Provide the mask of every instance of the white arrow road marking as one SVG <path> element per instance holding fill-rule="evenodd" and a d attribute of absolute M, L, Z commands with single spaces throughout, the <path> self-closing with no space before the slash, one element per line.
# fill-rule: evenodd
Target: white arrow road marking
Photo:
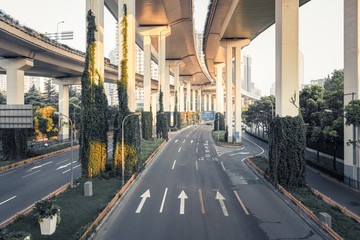
<path fill-rule="evenodd" d="M 0 205 L 2 205 L 7 202 L 12 200 L 13 199 L 17 197 L 15 196 L 12 197 L 0 203 Z"/>
<path fill-rule="evenodd" d="M 163 209 L 166 197 L 168 189 L 169 188 L 166 188 L 164 194 L 161 205 L 160 210 L 159 212 L 162 213 L 163 211 Z"/>
<path fill-rule="evenodd" d="M 146 200 L 146 199 L 151 197 L 150 195 L 150 191 L 149 189 L 139 197 L 143 198 L 142 199 L 136 211 L 136 213 L 140 213 L 144 204 Z"/>
<path fill-rule="evenodd" d="M 180 209 L 179 214 L 182 214 L 183 215 L 185 211 L 185 199 L 189 199 L 188 198 L 185 192 L 182 189 L 182 191 L 178 197 L 180 200 Z"/>
<path fill-rule="evenodd" d="M 62 169 L 67 167 L 71 165 L 71 161 L 70 163 L 63 165 L 57 168 L 56 170 Z M 76 161 L 73 161 L 73 163 L 76 163 Z"/>
<path fill-rule="evenodd" d="M 217 191 L 215 199 L 218 200 L 219 200 L 220 205 L 224 216 L 229 216 L 225 205 L 224 202 L 225 198 Z"/>
<path fill-rule="evenodd" d="M 178 151 L 179 153 L 181 150 L 181 146 Z"/>
<path fill-rule="evenodd" d="M 230 156 L 240 155 L 249 154 L 249 152 L 237 152 L 239 153 L 230 154 Z"/>
<path fill-rule="evenodd" d="M 174 160 L 174 162 L 172 166 L 172 171 L 174 169 L 176 162 L 176 160 Z"/>
<path fill-rule="evenodd" d="M 43 167 L 44 166 L 52 163 L 52 161 L 36 166 L 32 167 L 33 168 L 29 169 L 29 171 L 32 170 Z"/>
<path fill-rule="evenodd" d="M 175 143 L 179 141 L 177 140 L 175 140 Z"/>
<path fill-rule="evenodd" d="M 191 140 L 191 143 L 193 143 L 193 140 Z"/>

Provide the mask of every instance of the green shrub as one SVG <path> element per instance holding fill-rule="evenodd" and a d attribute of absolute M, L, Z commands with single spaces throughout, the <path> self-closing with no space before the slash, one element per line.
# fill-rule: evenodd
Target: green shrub
<path fill-rule="evenodd" d="M 224 115 L 218 112 L 217 112 L 215 116 L 214 127 L 214 131 L 223 130 L 225 130 L 225 124 Z M 218 128 L 219 126 L 219 130 Z"/>
<path fill-rule="evenodd" d="M 305 186 L 305 165 L 306 167 L 305 154 L 306 143 L 305 136 L 305 126 L 301 117 L 286 117 L 282 118 L 278 117 L 271 121 L 269 139 L 269 168 L 268 168 L 270 179 L 274 185 L 279 184 L 286 187 L 291 186 Z"/>
<path fill-rule="evenodd" d="M 142 137 L 147 140 L 152 138 L 152 112 L 142 112 L 142 118 L 141 116 L 142 122 Z"/>

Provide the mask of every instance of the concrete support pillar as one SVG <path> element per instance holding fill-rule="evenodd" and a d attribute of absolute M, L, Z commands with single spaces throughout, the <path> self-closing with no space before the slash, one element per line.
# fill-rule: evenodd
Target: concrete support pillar
<path fill-rule="evenodd" d="M 217 100 L 215 95 L 213 102 L 215 104 L 213 105 L 214 109 L 215 112 L 219 112 L 217 108 Z"/>
<path fill-rule="evenodd" d="M 232 45 L 227 45 L 226 50 L 226 64 L 225 62 L 226 68 L 226 125 L 228 128 L 228 137 L 227 141 L 232 143 L 233 137 L 233 129 L 232 125 L 233 113 L 233 109 L 232 90 L 233 86 L 232 75 L 232 62 L 233 50 Z"/>
<path fill-rule="evenodd" d="M 197 111 L 202 111 L 201 106 L 202 105 L 201 98 L 201 89 L 199 89 L 198 92 L 198 97 L 197 98 L 198 102 L 197 107 Z"/>
<path fill-rule="evenodd" d="M 7 84 L 7 104 L 24 104 L 24 71 L 32 67 L 33 65 L 33 61 L 25 58 L 21 59 L 8 59 L 4 58 L 0 60 L 0 66 L 6 70 Z"/>
<path fill-rule="evenodd" d="M 209 94 L 208 97 L 208 109 L 209 111 L 213 111 L 214 110 L 212 106 L 212 94 Z"/>
<path fill-rule="evenodd" d="M 146 45 L 149 41 L 146 36 L 150 37 L 151 36 L 157 36 L 158 38 L 158 89 L 164 93 L 163 97 L 164 103 L 164 107 L 165 111 L 169 111 L 165 109 L 165 104 L 170 99 L 165 97 L 165 78 L 166 73 L 165 69 L 166 65 L 166 37 L 170 35 L 171 31 L 169 26 L 142 26 L 137 29 L 139 33 L 143 35 L 144 37 L 144 56 L 145 64 L 150 64 L 150 68 L 148 65 L 144 65 L 144 111 L 145 109 L 145 75 L 149 71 L 150 78 L 147 75 L 147 79 L 150 79 L 150 85 L 151 87 L 151 39 L 150 42 L 147 54 L 145 49 Z M 134 2 L 136 1 L 130 0 L 126 0 L 127 1 Z M 135 47 L 133 53 L 135 54 Z M 135 62 L 135 56 L 134 57 L 134 64 Z M 133 3 L 133 4 L 135 8 L 135 3 Z M 134 39 L 134 45 L 135 43 L 135 37 Z M 134 82 L 135 80 L 135 74 L 134 76 Z M 120 0 L 121 2 L 125 0 Z M 146 54 L 150 56 L 145 55 Z M 134 90 L 135 86 L 134 84 Z M 135 94 L 135 89 L 134 93 Z M 156 112 L 156 107 L 155 110 Z"/>
<path fill-rule="evenodd" d="M 179 92 L 179 99 L 178 97 L 179 103 L 179 110 L 180 112 L 184 112 L 184 84 L 181 80 L 179 83 L 180 83 L 179 90 L 180 94 Z"/>
<path fill-rule="evenodd" d="M 353 99 L 360 99 L 360 32 L 360 0 L 345 0 L 344 3 L 344 94 L 356 93 Z M 360 180 L 360 165 L 359 161 L 360 157 L 359 150 L 355 147 L 353 145 L 347 146 L 346 142 L 350 139 L 353 141 L 354 135 L 354 131 L 353 126 L 344 126 L 344 179 L 345 183 L 352 185 L 354 187 L 360 188 L 359 184 Z M 352 95 L 344 95 L 344 105 L 346 106 L 352 99 Z M 359 139 L 360 133 L 358 126 L 355 135 L 355 140 Z"/>
<path fill-rule="evenodd" d="M 191 101 L 189 100 L 191 100 L 190 96 L 191 92 L 191 85 L 189 79 L 187 82 L 187 94 L 186 99 L 187 97 L 186 104 L 186 111 L 190 111 L 190 105 Z"/>
<path fill-rule="evenodd" d="M 224 103 L 223 99 L 224 99 L 223 87 L 222 83 L 223 81 L 222 74 L 222 70 L 225 65 L 224 63 L 219 63 L 214 65 L 216 69 L 217 74 L 216 79 L 216 100 L 217 98 L 216 105 L 216 111 L 222 113 L 223 115 L 224 111 Z"/>
<path fill-rule="evenodd" d="M 296 94 L 296 105 L 299 106 L 299 63 L 298 65 L 299 57 L 298 58 L 299 50 L 299 35 L 298 31 L 299 25 L 299 0 L 275 0 L 275 7 L 276 37 L 276 89 L 275 93 L 276 97 L 276 112 L 280 117 L 291 116 L 297 116 L 299 112 L 298 108 L 294 106 L 294 104 L 290 102 L 291 98 Z"/>
<path fill-rule="evenodd" d="M 103 82 L 104 80 L 104 0 L 86 0 L 86 15 L 89 10 L 91 10 L 92 11 L 95 17 L 95 22 L 97 30 L 95 33 L 95 45 L 96 43 L 94 60 L 95 62 L 95 67 L 99 74 Z M 100 79 L 96 79 L 96 84 L 97 84 Z M 129 51 L 130 53 L 130 48 Z"/>
<path fill-rule="evenodd" d="M 149 110 L 150 112 L 151 94 L 151 36 L 149 35 L 144 35 L 144 111 L 148 112 Z"/>
<path fill-rule="evenodd" d="M 207 96 L 208 95 L 204 94 L 204 111 L 208 111 L 208 106 L 207 108 L 208 101 L 207 100 Z"/>
<path fill-rule="evenodd" d="M 157 99 L 157 93 L 153 93 L 151 96 L 151 105 L 152 103 L 151 107 L 152 111 L 153 123 L 154 127 L 156 124 L 156 113 L 157 105 L 156 107 Z"/>
<path fill-rule="evenodd" d="M 196 111 L 196 93 L 194 88 L 192 91 L 192 111 Z"/>
<path fill-rule="evenodd" d="M 61 84 L 60 86 L 59 84 L 59 112 L 68 117 L 70 117 L 69 114 L 69 85 L 65 85 Z M 59 133 L 59 138 L 62 140 L 69 139 L 69 125 L 65 123 L 67 123 L 69 122 L 68 118 L 64 117 L 59 117 L 59 124 L 60 128 Z"/>
<path fill-rule="evenodd" d="M 170 112 L 170 68 L 169 64 L 165 64 L 165 79 L 164 84 L 162 88 L 163 93 L 163 97 L 164 111 L 168 112 L 169 110 Z"/>

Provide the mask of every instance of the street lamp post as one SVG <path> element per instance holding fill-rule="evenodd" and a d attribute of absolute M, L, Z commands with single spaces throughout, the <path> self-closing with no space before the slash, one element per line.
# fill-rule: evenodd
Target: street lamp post
<path fill-rule="evenodd" d="M 73 136 L 72 138 L 73 130 L 73 124 L 71 118 L 59 112 L 54 112 L 55 115 L 62 116 L 68 118 L 70 122 L 71 126 L 71 132 L 70 136 L 71 146 L 71 177 L 70 184 L 72 189 L 73 187 Z"/>
<path fill-rule="evenodd" d="M 132 113 L 128 115 L 123 119 L 122 124 L 122 151 L 121 149 L 122 153 L 122 186 L 124 186 L 124 172 L 125 166 L 124 162 L 125 164 L 124 153 L 124 125 L 125 121 L 128 117 L 133 115 L 138 116 L 142 115 L 141 114 L 140 112 L 134 112 L 136 113 Z"/>
<path fill-rule="evenodd" d="M 59 34 L 58 30 L 59 24 L 64 23 L 64 21 L 61 21 L 57 23 L 57 28 L 56 37 L 56 41 L 60 40 L 59 39 Z"/>

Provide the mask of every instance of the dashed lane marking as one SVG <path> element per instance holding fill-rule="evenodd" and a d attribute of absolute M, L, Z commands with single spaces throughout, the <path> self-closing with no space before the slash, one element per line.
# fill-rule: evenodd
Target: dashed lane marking
<path fill-rule="evenodd" d="M 205 210 L 203 200 L 202 193 L 201 189 L 198 189 L 199 194 L 199 198 L 201 207 L 201 213 L 204 214 L 205 214 Z"/>
<path fill-rule="evenodd" d="M 176 139 L 175 142 L 176 143 L 179 141 Z"/>
<path fill-rule="evenodd" d="M 68 159 L 61 161 L 55 164 L 58 165 L 62 163 L 70 160 L 71 159 Z"/>
<path fill-rule="evenodd" d="M 179 153 L 181 150 L 181 146 L 178 151 Z"/>
<path fill-rule="evenodd" d="M 0 203 L 0 205 L 2 205 L 9 201 L 13 200 L 13 199 L 17 197 L 15 196 L 12 197 Z"/>
<path fill-rule="evenodd" d="M 31 173 L 23 176 L 22 178 L 25 178 L 37 173 L 41 171 L 42 170 L 38 170 L 36 171 Z"/>
<path fill-rule="evenodd" d="M 161 205 L 159 212 L 162 213 L 163 211 L 164 204 L 166 199 L 168 188 L 166 188 L 164 193 Z"/>
<path fill-rule="evenodd" d="M 221 165 L 224 171 L 226 171 L 225 167 L 222 161 L 221 164 Z"/>
<path fill-rule="evenodd" d="M 183 143 L 185 143 L 186 140 L 184 139 Z"/>
<path fill-rule="evenodd" d="M 237 192 L 236 191 L 235 189 L 234 192 L 234 193 L 236 197 L 243 209 L 246 215 L 249 215 L 249 213 L 244 204 L 240 198 Z"/>
<path fill-rule="evenodd" d="M 174 162 L 172 166 L 172 171 L 174 169 L 176 162 L 176 160 L 174 160 Z"/>
<path fill-rule="evenodd" d="M 63 172 L 61 173 L 64 174 L 72 170 L 71 169 L 71 168 Z M 78 165 L 72 168 L 74 169 L 82 165 L 79 165 L 81 164 Z"/>

